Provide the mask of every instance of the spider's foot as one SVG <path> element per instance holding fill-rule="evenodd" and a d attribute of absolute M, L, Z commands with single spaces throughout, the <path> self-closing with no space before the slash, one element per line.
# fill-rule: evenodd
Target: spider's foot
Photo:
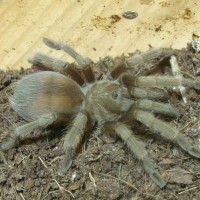
<path fill-rule="evenodd" d="M 148 172 L 151 179 L 161 188 L 163 188 L 166 184 L 165 180 L 164 180 L 157 170 L 155 170 L 149 173 L 150 172 Z"/>
<path fill-rule="evenodd" d="M 197 158 L 200 158 L 200 148 L 197 146 L 193 146 L 183 137 L 181 138 L 177 141 L 177 142 L 182 149 L 183 149 L 191 155 Z"/>
<path fill-rule="evenodd" d="M 51 68 L 55 69 L 59 69 L 59 70 L 63 68 L 67 65 L 67 63 L 59 59 L 47 56 L 46 54 L 40 53 L 39 52 L 35 54 L 34 57 L 28 59 L 28 63 L 29 62 L 34 65 L 39 66 L 37 65 L 42 66 L 48 69 Z"/>
<path fill-rule="evenodd" d="M 159 173 L 154 167 L 151 161 L 150 162 L 150 158 L 149 160 L 148 158 L 143 161 L 145 171 L 146 171 L 154 182 L 155 183 L 161 188 L 163 188 L 166 184 L 166 183 L 163 178 Z"/>
<path fill-rule="evenodd" d="M 197 158 L 200 158 L 200 148 L 195 146 L 192 146 L 188 152 L 188 153 Z"/>
<path fill-rule="evenodd" d="M 2 162 L 7 165 L 8 164 L 5 153 L 6 152 L 10 149 L 16 146 L 17 144 L 17 138 L 15 137 L 13 137 L 4 142 L 0 144 L 0 162 Z"/>
<path fill-rule="evenodd" d="M 63 162 L 61 166 L 60 166 L 58 170 L 58 174 L 61 176 L 64 176 L 67 172 L 71 166 L 72 164 L 72 158 L 66 157 Z"/>
<path fill-rule="evenodd" d="M 55 41 L 48 38 L 43 38 L 43 40 L 44 44 L 53 49 L 60 50 L 62 49 L 61 44 L 62 43 L 55 42 Z"/>
<path fill-rule="evenodd" d="M 13 137 L 8 140 L 4 142 L 0 145 L 0 149 L 2 149 L 0 151 L 5 152 L 12 148 L 16 147 L 17 145 L 17 137 Z"/>

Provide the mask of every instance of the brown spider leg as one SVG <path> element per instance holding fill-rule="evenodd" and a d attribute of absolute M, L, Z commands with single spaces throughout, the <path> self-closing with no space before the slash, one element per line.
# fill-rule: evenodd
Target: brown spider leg
<path fill-rule="evenodd" d="M 41 66 L 45 68 L 46 69 L 48 69 L 61 72 L 61 73 L 64 72 L 66 73 L 75 81 L 81 86 L 84 85 L 85 81 L 84 80 L 79 73 L 78 70 L 73 67 L 73 66 L 66 62 L 60 59 L 51 57 L 45 54 L 41 53 L 36 53 L 32 59 L 31 57 L 28 61 L 32 64 L 36 66 Z"/>
<path fill-rule="evenodd" d="M 88 119 L 87 113 L 83 112 L 79 112 L 76 116 L 74 120 L 71 128 L 67 134 L 64 139 L 64 143 L 63 148 L 64 146 L 65 155 L 63 163 L 60 167 L 58 171 L 58 174 L 62 176 L 66 173 L 71 166 L 75 152 L 76 149 L 78 145 L 79 145 L 84 134 L 84 131 L 86 127 Z"/>
<path fill-rule="evenodd" d="M 126 63 L 128 66 L 129 67 L 137 66 L 138 65 L 142 65 L 151 61 L 159 57 L 163 56 L 168 57 L 172 55 L 174 55 L 174 51 L 170 49 L 164 49 L 158 48 L 154 48 L 140 54 L 137 54 L 132 56 L 128 58 L 127 57 Z"/>
<path fill-rule="evenodd" d="M 0 149 L 4 152 L 8 150 L 17 146 L 17 142 L 20 137 L 24 137 L 31 133 L 34 129 L 39 128 L 45 128 L 50 125 L 54 123 L 60 123 L 64 121 L 68 122 L 67 121 L 67 116 L 65 115 L 53 113 L 51 114 L 47 114 L 42 116 L 38 119 L 29 123 L 23 125 L 16 128 L 14 134 L 9 140 L 4 142 L 0 145 Z"/>
<path fill-rule="evenodd" d="M 62 50 L 67 53 L 76 60 L 80 67 L 80 69 L 83 73 L 84 77 L 85 77 L 86 81 L 90 83 L 95 81 L 95 77 L 93 71 L 91 67 L 91 62 L 87 59 L 84 58 L 79 54 L 71 47 L 67 44 L 64 44 L 60 42 L 57 42 L 47 38 L 44 38 L 43 41 L 47 46 L 53 49 L 60 50 Z"/>
<path fill-rule="evenodd" d="M 126 125 L 122 123 L 118 122 L 119 123 L 106 123 L 104 127 L 106 131 L 111 132 L 114 130 L 115 133 L 125 142 L 132 153 L 136 155 L 137 158 L 143 162 L 143 165 L 145 170 L 149 175 L 154 182 L 161 188 L 163 188 L 166 184 L 162 177 L 156 169 L 155 169 L 153 164 L 148 155 L 147 151 L 145 150 L 145 146 L 143 142 L 138 140 L 133 134 L 132 130 Z"/>
<path fill-rule="evenodd" d="M 176 108 L 168 104 L 156 102 L 149 100 L 145 100 L 145 99 L 143 100 L 139 100 L 135 101 L 134 105 L 135 105 L 136 108 L 138 108 L 146 110 L 151 110 L 158 113 L 165 114 L 173 116 L 179 116 L 179 110 Z"/>
<path fill-rule="evenodd" d="M 34 57 L 28 59 L 28 63 L 29 62 L 34 65 L 41 65 L 47 68 L 48 68 L 60 71 L 64 69 L 65 67 L 69 65 L 70 64 L 60 59 L 51 57 L 43 53 L 38 52 L 38 53 L 35 54 Z"/>
<path fill-rule="evenodd" d="M 110 73 L 112 78 L 116 79 L 122 74 L 129 71 L 130 70 L 134 67 L 141 65 L 143 65 L 146 63 L 148 63 L 153 60 L 159 57 L 163 56 L 167 57 L 173 55 L 174 53 L 174 51 L 172 50 L 156 48 L 155 49 L 151 49 L 147 51 L 140 54 L 138 54 L 131 56 L 127 58 L 123 58 L 122 57 L 123 61 L 116 65 L 119 65 L 113 69 L 112 69 Z"/>
<path fill-rule="evenodd" d="M 147 127 L 151 128 L 155 131 L 159 132 L 161 135 L 163 137 L 178 144 L 180 147 L 191 155 L 195 157 L 200 158 L 200 148 L 199 148 L 196 146 L 191 145 L 187 140 L 185 136 L 179 132 L 176 128 L 174 128 L 170 125 L 165 122 L 154 117 L 154 115 L 149 112 L 141 110 L 135 110 L 134 106 L 129 112 L 129 117 L 132 117 L 132 119 L 136 119 L 147 126 Z"/>
<path fill-rule="evenodd" d="M 168 76 L 142 76 L 136 77 L 136 76 L 125 74 L 127 75 L 122 76 L 121 80 L 123 84 L 128 85 L 126 86 L 143 87 L 172 87 L 183 86 L 198 89 L 200 89 L 200 81 L 198 80 L 187 79 L 183 78 L 179 78 Z"/>
<path fill-rule="evenodd" d="M 169 98 L 169 97 L 168 93 L 164 90 L 158 89 L 159 88 L 155 89 L 146 89 L 134 87 L 130 87 L 129 89 L 130 95 L 131 95 L 137 98 L 142 98 L 155 99 L 164 100 Z"/>

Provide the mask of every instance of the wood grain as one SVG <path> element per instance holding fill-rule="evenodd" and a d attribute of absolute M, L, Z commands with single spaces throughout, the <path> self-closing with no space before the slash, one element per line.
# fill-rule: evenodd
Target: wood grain
<path fill-rule="evenodd" d="M 0 0 L 0 69 L 19 69 L 22 67 L 27 68 L 31 66 L 26 60 L 36 52 L 40 51 L 54 55 L 72 61 L 69 57 L 60 52 L 48 49 L 42 42 L 42 38 L 46 37 L 67 42 L 83 55 L 96 60 L 107 55 L 115 56 L 132 52 L 136 50 L 144 50 L 148 49 L 150 45 L 154 47 L 166 47 L 181 48 L 186 47 L 187 43 L 191 41 L 193 32 L 200 35 L 200 14 L 199 10 L 200 6 L 200 1 L 172 0 L 140 0 L 136 1 L 128 0 L 103 0 L 99 1 L 89 0 L 38 0 L 37 2 L 33 0 Z M 127 10 L 133 10 L 138 12 L 138 18 L 131 20 L 122 17 L 122 13 Z"/>

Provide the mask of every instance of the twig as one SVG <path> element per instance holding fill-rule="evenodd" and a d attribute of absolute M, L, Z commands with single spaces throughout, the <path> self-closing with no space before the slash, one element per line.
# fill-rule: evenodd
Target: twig
<path fill-rule="evenodd" d="M 89 177 L 95 189 L 96 189 L 97 185 L 96 186 L 95 180 L 90 171 L 89 173 Z"/>
<path fill-rule="evenodd" d="M 26 200 L 25 199 L 22 193 L 19 193 L 19 194 L 22 199 L 22 200 Z"/>
<path fill-rule="evenodd" d="M 121 162 L 119 166 L 118 178 L 122 177 L 121 176 L 121 169 L 122 167 Z"/>
<path fill-rule="evenodd" d="M 178 78 L 182 79 L 183 77 L 181 73 L 180 68 L 178 64 L 177 59 L 175 56 L 171 56 L 170 62 L 172 70 L 173 75 Z M 178 87 L 182 96 L 183 102 L 186 103 L 187 103 L 186 91 L 185 87 L 181 86 Z"/>
<path fill-rule="evenodd" d="M 120 178 L 115 177 L 111 175 L 97 172 L 90 168 L 85 166 L 80 163 L 79 164 L 79 165 L 88 170 L 92 171 L 92 172 L 101 176 L 102 176 L 114 179 L 118 181 L 123 183 L 124 184 L 125 184 L 131 188 L 137 191 L 139 192 L 137 193 L 141 193 L 141 191 L 139 191 L 139 189 L 135 187 L 135 186 L 128 182 Z M 153 198 L 156 196 L 149 193 L 145 192 L 147 193 L 142 193 L 143 195 L 147 195 L 153 197 Z"/>
<path fill-rule="evenodd" d="M 56 179 L 51 179 L 55 181 L 55 182 L 58 186 L 61 191 L 63 190 L 70 194 L 72 197 L 73 198 L 75 198 L 73 194 L 68 190 L 61 186 Z M 47 166 L 44 162 L 40 157 L 38 157 L 41 162 L 45 168 L 49 170 L 51 174 L 52 172 L 53 174 L 53 170 L 52 169 L 47 167 Z"/>
<path fill-rule="evenodd" d="M 60 186 L 60 185 L 56 179 L 53 179 L 58 186 L 60 190 L 63 190 L 70 194 L 72 197 L 73 198 L 75 198 L 73 194 L 68 190 L 67 191 L 64 187 Z"/>
<path fill-rule="evenodd" d="M 187 127 L 188 129 L 189 125 L 190 127 L 190 129 L 195 126 L 200 122 L 196 120 L 195 121 L 191 120 L 188 122 L 188 123 L 179 130 L 180 131 L 186 130 Z M 192 123 L 192 126 L 190 126 L 191 125 Z"/>
<path fill-rule="evenodd" d="M 103 176 L 115 179 L 122 182 L 123 183 L 136 190 L 137 191 L 139 190 L 134 186 L 128 182 L 120 178 L 118 178 L 108 174 L 105 174 L 93 171 L 93 172 L 102 176 Z"/>
<path fill-rule="evenodd" d="M 199 188 L 198 186 L 193 186 L 195 187 L 192 187 L 178 193 L 178 194 L 182 194 L 189 191 Z"/>
<path fill-rule="evenodd" d="M 48 168 L 44 162 L 40 157 L 38 157 L 41 162 L 46 169 Z"/>
<path fill-rule="evenodd" d="M 97 172 L 90 168 L 83 165 L 83 164 L 80 163 L 78 164 L 88 170 L 92 171 L 94 173 L 102 176 L 111 178 L 119 181 L 127 185 L 137 191 L 139 190 L 134 186 L 128 182 L 120 178 L 115 177 L 111 175 L 98 172 Z"/>
<path fill-rule="evenodd" d="M 8 164 L 7 159 L 6 159 L 4 154 L 0 149 L 0 160 L 1 160 L 5 163 L 3 164 Z"/>

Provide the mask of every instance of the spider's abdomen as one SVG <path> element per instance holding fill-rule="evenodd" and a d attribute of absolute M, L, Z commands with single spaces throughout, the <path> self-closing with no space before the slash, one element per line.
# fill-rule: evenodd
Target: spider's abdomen
<path fill-rule="evenodd" d="M 51 113 L 55 113 L 72 114 L 77 110 L 83 100 L 84 96 L 80 88 L 74 81 L 67 77 L 59 73 L 55 72 L 46 71 L 44 72 L 40 72 L 29 75 L 24 78 L 17 83 L 13 96 L 9 99 L 13 109 L 17 112 L 17 114 L 25 119 L 25 120 L 30 121 L 34 120 L 45 114 Z"/>

